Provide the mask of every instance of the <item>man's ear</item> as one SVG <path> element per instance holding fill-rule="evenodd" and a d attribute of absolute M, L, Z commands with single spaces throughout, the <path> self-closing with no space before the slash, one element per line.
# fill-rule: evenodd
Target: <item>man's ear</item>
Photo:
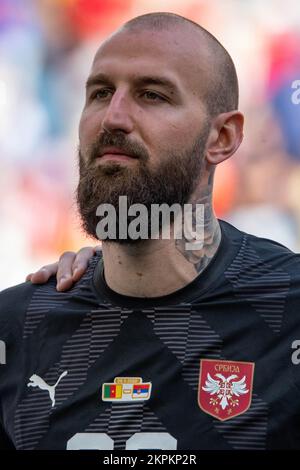
<path fill-rule="evenodd" d="M 243 139 L 243 131 L 244 117 L 242 113 L 238 111 L 233 111 L 220 114 L 213 120 L 211 127 L 206 146 L 206 159 L 211 164 L 216 165 L 227 159 L 236 152 Z"/>

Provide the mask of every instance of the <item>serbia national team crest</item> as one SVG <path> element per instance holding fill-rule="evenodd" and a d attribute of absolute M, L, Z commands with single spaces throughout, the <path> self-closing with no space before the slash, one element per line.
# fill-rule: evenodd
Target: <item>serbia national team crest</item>
<path fill-rule="evenodd" d="M 251 404 L 254 372 L 254 363 L 237 361 L 219 360 L 201 359 L 200 364 L 200 372 L 198 394 L 198 403 L 201 409 L 219 420 L 224 421 L 244 413 L 248 410 Z"/>

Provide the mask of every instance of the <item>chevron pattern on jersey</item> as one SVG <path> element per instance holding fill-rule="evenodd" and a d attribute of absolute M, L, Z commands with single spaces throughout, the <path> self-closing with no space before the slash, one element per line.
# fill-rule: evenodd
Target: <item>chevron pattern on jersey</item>
<path fill-rule="evenodd" d="M 99 258 L 95 256 L 90 261 L 89 267 L 82 277 L 82 282 L 78 283 L 67 292 L 60 292 L 56 291 L 56 278 L 51 278 L 47 284 L 39 286 L 34 293 L 27 310 L 24 324 L 23 339 L 27 339 L 36 329 L 47 313 L 63 306 L 72 299 L 74 295 L 78 294 L 90 280 L 93 274 L 95 266 Z"/>
<path fill-rule="evenodd" d="M 131 311 L 118 308 L 110 309 L 100 309 L 94 310 L 88 313 L 83 320 L 80 326 L 64 345 L 62 349 L 60 361 L 44 374 L 43 378 L 49 385 L 53 385 L 62 372 L 67 371 L 68 373 L 57 387 L 55 395 L 55 407 L 60 406 L 65 400 L 69 398 L 83 385 L 87 378 L 88 371 L 95 361 L 119 333 L 121 325 Z M 47 391 L 43 391 L 36 388 L 29 388 L 26 396 L 18 406 L 15 415 L 15 434 L 18 444 L 18 448 L 26 450 L 35 448 L 38 443 L 48 429 L 49 423 L 49 417 L 51 413 L 51 403 Z M 36 412 L 36 420 L 32 420 L 32 414 Z M 22 437 L 23 433 L 28 436 L 25 442 Z"/>
<path fill-rule="evenodd" d="M 109 428 L 109 436 L 114 440 L 114 450 L 125 450 L 126 441 L 136 433 L 143 432 L 166 432 L 166 429 L 152 411 L 147 406 L 144 401 L 139 403 L 113 403 L 99 416 L 85 429 L 85 432 L 91 432 L 106 433 Z M 125 431 L 120 432 L 120 428 Z"/>
<path fill-rule="evenodd" d="M 266 448 L 268 417 L 268 410 L 267 406 L 257 395 L 253 394 L 251 406 L 246 413 L 229 420 L 223 422 L 214 420 L 214 426 L 224 436 L 234 449 L 239 450 L 265 450 Z"/>
<path fill-rule="evenodd" d="M 230 266 L 224 274 L 233 286 L 236 297 L 249 301 L 255 309 L 275 334 L 280 333 L 285 305 L 290 286 L 290 275 L 279 268 L 274 269 L 272 265 L 263 261 L 251 246 L 249 246 L 248 237 L 244 235 L 240 251 Z"/>
<path fill-rule="evenodd" d="M 193 389 L 198 389 L 200 358 L 216 359 L 221 357 L 222 340 L 202 317 L 201 313 L 193 310 L 193 305 L 187 304 L 183 304 L 178 306 L 154 308 L 152 311 L 148 310 L 143 310 L 153 323 L 154 331 L 164 343 L 169 348 L 182 364 L 182 373 L 184 378 Z"/>

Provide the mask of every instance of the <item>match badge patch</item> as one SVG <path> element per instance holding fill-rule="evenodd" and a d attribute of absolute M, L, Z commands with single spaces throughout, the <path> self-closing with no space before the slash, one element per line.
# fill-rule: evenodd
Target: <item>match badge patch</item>
<path fill-rule="evenodd" d="M 254 372 L 254 363 L 222 360 L 216 360 L 202 359 L 200 362 L 200 372 L 198 392 L 198 404 L 203 411 L 222 421 L 227 420 L 244 413 L 248 410 L 251 404 Z"/>
<path fill-rule="evenodd" d="M 149 400 L 151 393 L 151 389 L 152 385 L 151 382 L 147 382 L 143 383 L 142 378 L 138 377 L 116 377 L 113 383 L 104 383 L 102 386 L 102 400 L 105 401 L 115 402 L 116 401 L 120 402 L 141 401 Z"/>

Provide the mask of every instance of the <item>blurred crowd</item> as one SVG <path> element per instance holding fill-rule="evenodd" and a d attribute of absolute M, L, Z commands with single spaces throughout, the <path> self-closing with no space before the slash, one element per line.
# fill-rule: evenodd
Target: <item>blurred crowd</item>
<path fill-rule="evenodd" d="M 240 109 L 246 116 L 244 142 L 234 157 L 218 167 L 216 174 L 214 202 L 217 216 L 250 233 L 275 240 L 296 251 L 300 251 L 300 93 L 296 92 L 300 84 L 300 12 L 298 0 L 263 2 L 259 0 L 156 0 L 150 3 L 142 0 L 0 0 L 0 282 L 0 289 L 24 281 L 25 274 L 54 259 L 64 250 L 75 250 L 90 243 L 81 230 L 74 200 L 74 191 L 77 180 L 77 127 L 84 100 L 84 85 L 94 53 L 103 38 L 129 18 L 151 11 L 172 11 L 196 21 L 214 34 L 229 51 L 236 65 L 240 83 Z"/>

